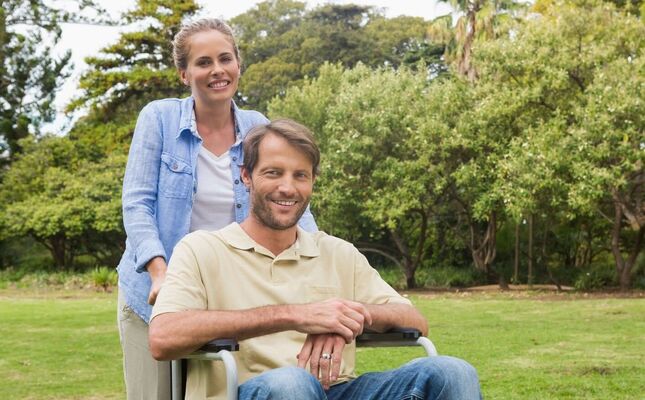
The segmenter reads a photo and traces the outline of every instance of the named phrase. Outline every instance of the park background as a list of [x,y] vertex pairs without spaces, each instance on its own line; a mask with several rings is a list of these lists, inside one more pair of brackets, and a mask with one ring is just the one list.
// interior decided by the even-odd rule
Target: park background
[[[407,292],[428,318],[440,352],[464,357],[479,367],[485,395],[496,398],[643,398],[645,254],[642,250],[645,231],[645,137],[643,133],[644,65],[642,52],[645,35],[642,1],[540,0],[530,4],[511,1],[470,0],[449,2],[453,13],[431,19],[387,15],[376,7],[343,3],[308,6],[295,0],[264,1],[229,20],[237,35],[243,59],[243,73],[236,101],[241,107],[263,111],[270,117],[291,117],[313,128],[324,155],[312,207],[321,229],[355,243],[393,286]],[[115,321],[115,268],[124,247],[120,194],[127,153],[138,111],[151,99],[188,96],[172,64],[170,41],[182,22],[200,11],[196,1],[139,0],[122,16],[114,20],[91,1],[2,0],[0,19],[0,275],[0,361],[2,398],[121,398],[120,357]],[[129,29],[87,59],[75,97],[67,102],[68,122],[54,125],[56,95],[72,73],[69,53],[54,52],[62,24],[129,25]],[[536,289],[482,294],[465,288],[489,285],[508,288]],[[369,353],[367,368],[384,366],[390,357]],[[539,292],[543,284],[558,290],[553,293]]]

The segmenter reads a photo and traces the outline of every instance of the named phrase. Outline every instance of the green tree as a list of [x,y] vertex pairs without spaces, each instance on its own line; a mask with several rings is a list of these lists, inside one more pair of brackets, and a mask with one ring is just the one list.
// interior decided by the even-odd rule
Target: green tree
[[473,51],[476,40],[490,40],[506,34],[505,24],[510,18],[514,18],[526,8],[526,4],[511,0],[441,0],[449,4],[457,15],[457,21],[453,25],[453,15],[450,14],[436,18],[430,25],[427,31],[429,38],[444,45],[444,56],[447,62],[456,66],[456,70],[460,75],[465,76],[472,81],[477,78],[477,69],[472,65]]
[[193,15],[197,8],[195,1],[174,2],[162,0],[139,0],[134,10],[125,14],[124,21],[140,24],[141,30],[122,34],[117,42],[103,49],[100,56],[87,58],[90,69],[81,79],[82,95],[70,105],[70,110],[89,105],[89,114],[77,121],[68,136],[45,138],[40,141],[24,139],[25,151],[7,173],[0,189],[4,205],[0,208],[0,220],[5,238],[30,236],[50,250],[57,267],[72,266],[77,254],[87,254],[103,264],[114,265],[123,251],[124,235],[121,220],[120,189],[125,160],[137,113],[142,105],[156,98],[181,95],[186,89],[179,84],[171,54],[171,40],[184,18]]
[[3,206],[0,213],[3,239],[30,236],[49,250],[57,268],[72,267],[76,256],[83,253],[91,255],[99,260],[114,263],[125,240],[121,224],[120,195],[122,173],[125,163],[125,156],[116,156],[90,161],[98,155],[95,149],[64,137],[47,137],[38,142],[28,139],[23,139],[24,152],[18,156],[7,173],[0,191]]
[[193,16],[200,9],[198,4],[193,0],[174,1],[170,0],[137,0],[135,8],[122,16],[125,22],[142,26],[141,30],[123,33],[117,42],[102,49],[100,55],[86,58],[89,69],[81,78],[80,85],[81,95],[69,105],[69,111],[85,106],[90,106],[93,110],[91,117],[106,122],[118,118],[125,120],[132,119],[144,104],[154,99],[169,97],[181,97],[188,94],[187,90],[180,82],[173,62],[171,41],[184,20]]
[[10,162],[12,155],[20,151],[19,140],[37,131],[39,124],[52,120],[55,112],[52,104],[57,90],[68,75],[67,68],[71,54],[69,51],[58,58],[51,51],[60,38],[61,33],[60,22],[78,21],[81,17],[78,11],[94,4],[90,1],[80,1],[76,3],[77,11],[63,11],[42,0],[0,0],[0,9],[0,162],[5,163]]
[[433,57],[429,62],[438,63],[435,49],[427,45],[425,38],[426,23],[422,18],[403,17],[387,19],[370,7],[351,5],[326,5],[307,11],[303,3],[287,0],[264,1],[247,12],[232,19],[231,23],[238,35],[241,50],[246,68],[240,83],[239,103],[262,111],[274,96],[284,96],[288,87],[300,85],[306,77],[316,77],[321,66],[326,62],[338,62],[347,67],[352,67],[360,62],[370,66],[388,66],[396,68],[405,61],[411,63],[414,58]]
[[[313,129],[323,152],[322,173],[318,181],[313,206],[322,229],[356,242],[361,251],[378,253],[392,260],[402,268],[408,288],[418,287],[415,274],[434,247],[429,243],[437,237],[436,216],[444,211],[442,204],[446,182],[440,150],[436,145],[447,130],[445,121],[440,118],[447,99],[451,100],[453,85],[434,86],[430,97],[426,73],[414,73],[404,67],[398,70],[384,69],[373,70],[360,64],[353,69],[344,71],[341,66],[324,66],[319,77],[306,83],[301,87],[290,89],[284,99],[275,99],[270,105],[271,117],[284,116],[298,119]],[[403,103],[400,99],[417,99],[411,103]]]
[[626,291],[631,285],[631,274],[639,255],[643,250],[643,241],[645,234],[645,143],[643,109],[645,97],[645,62],[642,55],[642,38],[645,30],[639,22],[616,19],[610,22],[623,25],[619,29],[625,29],[623,39],[632,40],[632,54],[617,58],[599,69],[594,80],[585,93],[585,104],[576,111],[580,124],[572,129],[571,142],[567,148],[571,150],[578,149],[580,154],[572,160],[574,178],[571,193],[576,206],[586,207],[594,203],[595,211],[602,212],[604,202],[611,204],[608,215],[612,217],[611,248],[615,263],[616,273],[621,289]]
[[[645,33],[641,20],[616,10],[606,3],[590,1],[575,5],[559,4],[544,9],[541,17],[528,21],[510,37],[487,43],[478,48],[475,64],[480,71],[480,85],[488,88],[491,103],[495,98],[508,99],[505,108],[513,108],[512,118],[504,126],[517,132],[506,158],[499,163],[499,190],[508,210],[517,217],[521,214],[544,213],[561,218],[563,227],[569,223],[565,220],[583,220],[604,215],[612,228],[606,237],[610,238],[618,279],[623,289],[629,286],[630,272],[642,248],[643,232],[643,163],[644,159],[642,121],[643,84],[642,39]],[[556,215],[547,211],[554,208],[560,210]]]

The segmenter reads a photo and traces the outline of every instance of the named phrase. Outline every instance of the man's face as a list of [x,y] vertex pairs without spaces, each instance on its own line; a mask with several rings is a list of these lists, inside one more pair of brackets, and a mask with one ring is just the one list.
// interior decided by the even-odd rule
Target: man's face
[[263,225],[274,230],[284,230],[295,226],[309,203],[312,193],[314,180],[312,163],[304,154],[281,137],[273,134],[269,134],[264,137],[259,146],[259,158],[251,177],[245,169],[242,170],[242,179],[250,190],[251,200],[251,216]]

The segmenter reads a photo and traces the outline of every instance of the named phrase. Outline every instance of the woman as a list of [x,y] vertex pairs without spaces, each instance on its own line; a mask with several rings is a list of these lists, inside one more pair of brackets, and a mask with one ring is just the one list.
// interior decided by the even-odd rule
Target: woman
[[[118,267],[119,279],[118,321],[124,360],[124,375],[129,399],[170,399],[169,363],[156,362],[151,356],[148,347],[148,325],[151,310],[163,281],[173,247],[186,233],[199,229],[215,230],[234,222],[242,222],[248,212],[248,194],[239,178],[242,153],[241,141],[251,128],[268,121],[260,112],[239,110],[232,99],[237,90],[240,74],[240,55],[230,27],[218,19],[203,19],[184,26],[173,40],[173,57],[182,82],[191,88],[191,96],[184,99],[165,99],[151,102],[140,113],[132,141],[123,185],[123,217],[127,234],[126,249]],[[312,214],[308,210],[299,221],[305,230],[317,230]]]

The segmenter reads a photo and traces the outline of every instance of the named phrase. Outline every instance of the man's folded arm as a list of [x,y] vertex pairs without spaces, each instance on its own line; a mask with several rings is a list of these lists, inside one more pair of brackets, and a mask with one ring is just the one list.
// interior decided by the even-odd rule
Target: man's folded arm
[[288,310],[288,306],[267,306],[252,309],[232,311],[194,310],[162,313],[156,316],[150,321],[149,334],[150,349],[154,358],[158,360],[168,360],[180,358],[196,350],[211,340],[225,338],[233,338],[240,340],[287,330],[294,324],[293,316]]
[[372,317],[372,324],[364,327],[377,332],[383,332],[395,328],[413,328],[419,330],[425,337],[428,332],[427,321],[419,311],[412,305],[400,303],[389,303],[385,304],[381,304],[365,305]]
[[228,311],[210,310],[194,310],[158,313],[151,321],[149,331],[150,350],[155,359],[166,360],[179,358],[194,351],[211,340],[226,338],[245,339],[283,331],[292,330],[308,334],[335,333],[343,337],[347,343],[351,342],[356,336],[362,332],[365,324],[372,325],[372,319],[366,306],[360,303],[342,299],[331,299],[322,302],[290,305],[273,305],[243,310]]

